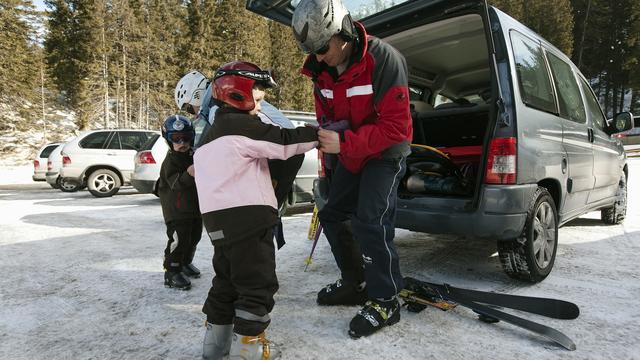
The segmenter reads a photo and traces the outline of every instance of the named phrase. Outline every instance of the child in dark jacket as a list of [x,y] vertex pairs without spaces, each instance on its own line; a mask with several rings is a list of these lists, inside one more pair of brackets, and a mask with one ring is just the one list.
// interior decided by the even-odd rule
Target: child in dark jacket
[[169,150],[161,167],[158,191],[162,207],[163,215],[167,228],[168,243],[164,253],[165,286],[185,290],[190,289],[191,283],[188,277],[200,277],[200,271],[191,264],[194,250],[201,237],[202,231],[202,220],[199,208],[194,176],[193,155],[192,147],[195,135],[194,129],[189,119],[178,115],[172,115],[166,119],[162,127],[162,135],[169,145]]
[[264,332],[270,323],[270,313],[274,305],[274,295],[278,288],[275,266],[275,247],[273,239],[273,227],[278,221],[277,205],[268,165],[268,159],[286,159],[317,147],[317,130],[312,128],[285,129],[262,121],[256,114],[260,110],[265,88],[275,85],[269,73],[250,63],[237,61],[223,65],[214,76],[214,97],[220,106],[215,115],[216,120],[194,155],[196,181],[204,225],[214,247],[213,263],[215,274],[203,311],[208,316],[203,351],[204,359],[219,359],[228,354],[233,359],[269,359],[277,357],[275,349],[270,347]]

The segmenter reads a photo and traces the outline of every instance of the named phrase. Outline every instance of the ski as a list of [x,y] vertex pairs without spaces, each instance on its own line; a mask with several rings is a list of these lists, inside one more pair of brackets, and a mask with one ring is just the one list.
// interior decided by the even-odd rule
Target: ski
[[[458,294],[466,297],[475,302],[492,305],[536,314],[547,317],[559,319],[576,319],[579,315],[579,309],[576,304],[562,300],[547,298],[533,297],[481,291],[459,288],[447,285],[446,289],[453,294]],[[437,296],[437,292],[446,291],[444,286],[407,277],[405,280],[405,287],[409,289],[417,287],[420,288],[431,288],[433,291],[425,291],[429,297]]]
[[427,283],[411,278],[405,278],[406,287],[398,294],[406,303],[410,311],[420,311],[426,305],[434,306],[446,311],[458,305],[466,307],[481,315],[480,319],[487,322],[496,322],[500,320],[525,329],[540,335],[560,345],[569,350],[575,350],[576,346],[572,340],[560,331],[544,325],[501,311],[479,303],[467,294],[457,292],[451,287],[446,284],[442,285]]

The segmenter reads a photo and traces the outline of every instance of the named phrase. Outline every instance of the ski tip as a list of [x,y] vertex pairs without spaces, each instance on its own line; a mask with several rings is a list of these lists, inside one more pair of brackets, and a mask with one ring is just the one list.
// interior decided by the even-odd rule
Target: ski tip
[[558,318],[564,320],[572,320],[578,318],[580,314],[580,310],[578,306],[576,304],[569,302],[563,302],[564,307],[565,307],[563,311],[559,314]]
[[560,344],[568,350],[571,351],[575,351],[577,348],[575,344],[570,339],[569,342],[566,344]]

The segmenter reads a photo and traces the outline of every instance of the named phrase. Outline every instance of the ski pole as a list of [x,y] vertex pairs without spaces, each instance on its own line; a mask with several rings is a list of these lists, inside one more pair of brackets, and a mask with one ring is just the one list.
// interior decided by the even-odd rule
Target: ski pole
[[312,257],[318,241],[321,233],[322,233],[322,225],[318,224],[316,232],[315,232],[311,251],[309,255],[305,260],[305,267],[304,271],[306,272],[308,267],[312,262]]

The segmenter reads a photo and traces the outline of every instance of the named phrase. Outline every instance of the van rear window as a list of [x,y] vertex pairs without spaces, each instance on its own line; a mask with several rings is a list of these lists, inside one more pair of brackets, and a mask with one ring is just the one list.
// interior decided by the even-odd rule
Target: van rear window
[[523,102],[532,107],[552,113],[556,113],[556,105],[549,75],[541,46],[537,43],[521,34],[515,31],[511,31],[511,39],[520,92]]

